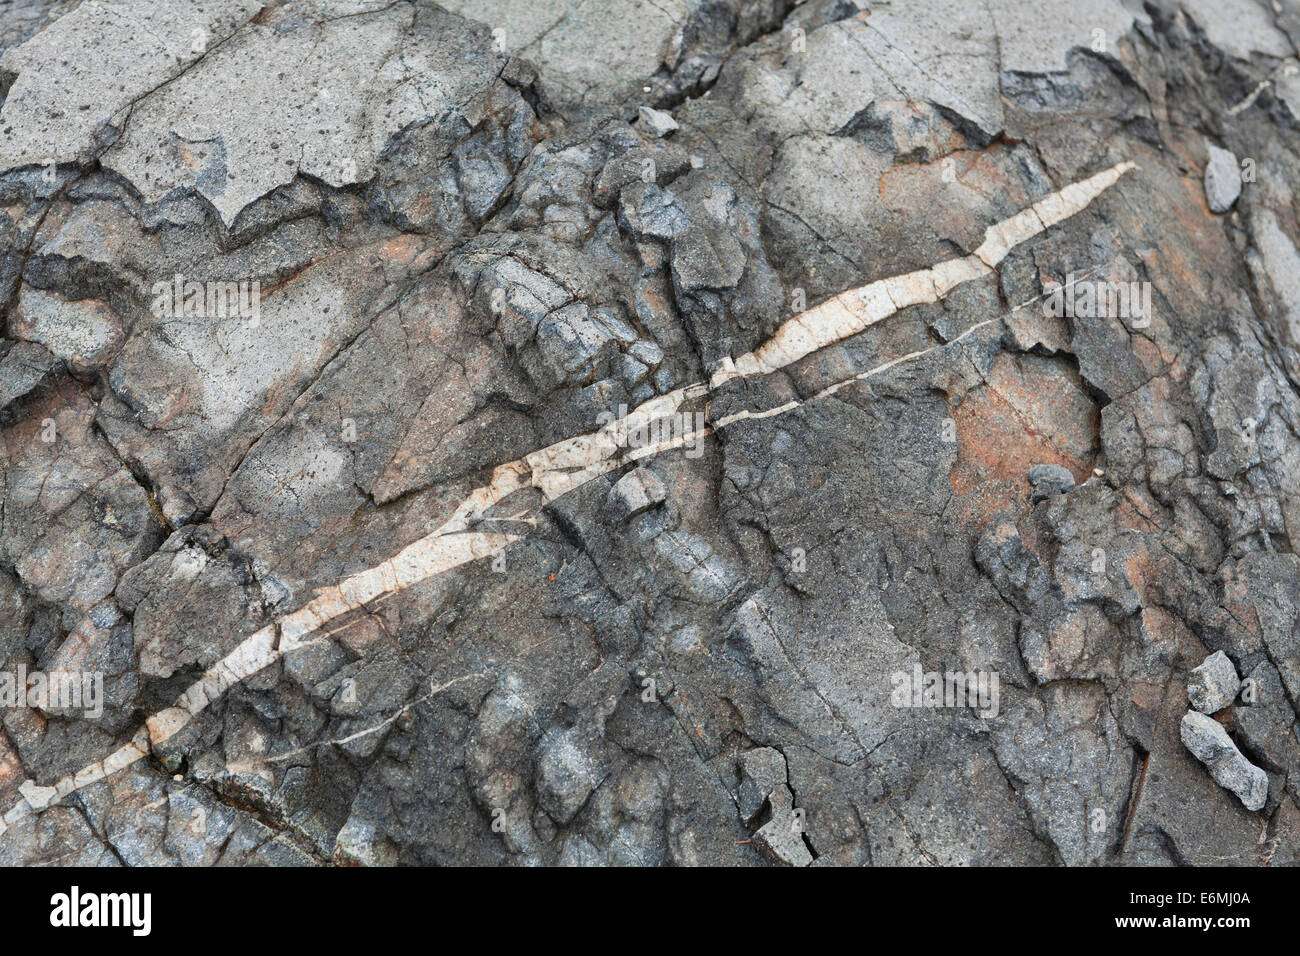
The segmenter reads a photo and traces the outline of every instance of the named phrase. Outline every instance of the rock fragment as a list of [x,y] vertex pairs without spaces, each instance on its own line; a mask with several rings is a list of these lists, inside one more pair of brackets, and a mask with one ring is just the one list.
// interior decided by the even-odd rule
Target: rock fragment
[[1264,771],[1250,762],[1242,755],[1220,723],[1203,714],[1190,710],[1182,719],[1180,734],[1183,743],[1209,770],[1216,783],[1236,794],[1246,808],[1253,811],[1261,809],[1267,799],[1268,779]]
[[642,124],[657,137],[664,137],[679,129],[679,125],[669,113],[643,105],[639,107],[639,114]]
[[778,814],[774,811],[773,819],[764,824],[754,835],[754,842],[763,852],[781,864],[794,867],[804,867],[812,864],[813,858],[802,838],[801,819],[792,808]]
[[1241,687],[1240,679],[1231,661],[1223,651],[1217,651],[1191,672],[1187,689],[1189,700],[1194,708],[1204,714],[1212,714],[1230,705],[1235,699]]
[[1028,477],[1032,487],[1032,501],[1035,503],[1069,491],[1076,485],[1073,476],[1065,467],[1053,464],[1035,465],[1029,470]]
[[18,788],[30,808],[34,811],[40,811],[49,806],[58,795],[55,787],[40,786],[31,780],[27,780]]
[[667,496],[667,489],[661,480],[649,469],[641,468],[629,472],[617,481],[611,491],[611,500],[615,507],[624,518],[631,518],[663,502]]
[[772,793],[785,785],[786,768],[784,759],[778,750],[768,747],[752,749],[741,757],[741,782],[738,792],[740,813],[747,822],[751,822],[759,816],[764,804]]
[[4,408],[16,399],[25,395],[43,383],[47,383],[53,379],[52,373],[59,365],[58,360],[42,347],[34,343],[14,342],[0,360],[0,409]]
[[1217,214],[1226,213],[1235,203],[1242,191],[1242,179],[1240,167],[1236,156],[1229,151],[1208,143],[1209,157],[1204,176],[1204,185],[1207,202],[1213,212]]
[[770,817],[753,835],[754,844],[769,857],[784,865],[802,867],[812,863],[813,858],[803,838],[803,811],[794,807],[794,798],[787,783],[786,758],[774,748],[760,748],[747,752],[741,759],[742,779],[738,794],[740,812],[747,821],[756,820],[765,806],[770,808]]

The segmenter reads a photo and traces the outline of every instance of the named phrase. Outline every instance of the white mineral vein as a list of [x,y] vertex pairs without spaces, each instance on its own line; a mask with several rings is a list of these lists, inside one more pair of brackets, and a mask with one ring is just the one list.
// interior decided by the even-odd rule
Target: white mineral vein
[[[907,306],[938,301],[959,284],[991,274],[1011,249],[1084,209],[1136,164],[1126,161],[1051,194],[987,228],[983,242],[972,254],[844,292],[788,320],[759,348],[719,367],[709,383],[692,384],[652,399],[594,431],[566,439],[494,469],[487,484],[472,490],[443,525],[374,567],[358,572],[317,593],[307,604],[250,635],[202,675],[171,706],[148,718],[132,740],[105,758],[45,788],[28,779],[19,790],[24,798],[0,819],[0,835],[13,824],[60,801],[69,794],[127,768],[186,727],[207,706],[237,684],[303,646],[328,623],[376,599],[500,551],[524,535],[470,531],[491,508],[523,488],[538,488],[544,505],[623,465],[690,443],[734,422],[783,414],[803,404],[796,401],[758,412],[740,411],[694,431],[678,433],[658,443],[629,448],[629,437],[678,412],[685,403],[705,396],[731,379],[772,373],[834,343],[851,337]],[[917,352],[823,389],[811,401],[924,352]]]

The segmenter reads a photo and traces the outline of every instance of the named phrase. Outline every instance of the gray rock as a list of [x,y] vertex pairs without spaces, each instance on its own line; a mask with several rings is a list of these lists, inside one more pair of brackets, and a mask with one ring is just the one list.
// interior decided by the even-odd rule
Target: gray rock
[[662,138],[679,129],[679,125],[669,113],[642,105],[638,110],[641,121],[654,136]]
[[1023,9],[1013,0],[994,0],[990,8],[1002,43],[1000,47],[1000,69],[1009,72],[1049,73],[1066,68],[1069,51],[1085,46],[1096,52],[1115,56],[1118,42],[1142,16],[1133,14],[1133,8],[1116,0],[1107,0],[1085,7],[1067,0],[1052,0],[1040,9],[1042,18],[1023,18]]
[[1182,719],[1180,733],[1182,741],[1189,751],[1208,768],[1216,783],[1234,793],[1248,810],[1256,811],[1262,809],[1267,799],[1268,778],[1264,771],[1249,762],[1240,752],[1222,726],[1212,718],[1190,710]]
[[1036,502],[1070,491],[1075,485],[1074,477],[1069,470],[1059,465],[1048,464],[1035,466],[1028,471],[1029,480],[1033,488],[1031,501]]
[[1231,152],[1218,147],[1213,144],[1207,144],[1209,155],[1204,177],[1204,185],[1207,202],[1213,212],[1223,214],[1230,210],[1242,192],[1242,178],[1241,169],[1236,156]]
[[803,839],[803,819],[792,810],[782,813],[774,812],[773,818],[756,831],[753,838],[755,845],[763,852],[781,864],[793,867],[802,867],[810,865],[814,860]]
[[11,334],[20,339],[42,345],[55,357],[67,361],[77,372],[86,373],[105,367],[121,347],[124,337],[121,318],[107,304],[93,300],[66,302],[57,296],[23,286],[11,324]]
[[541,320],[537,328],[537,344],[544,357],[549,362],[557,382],[584,379],[593,366],[596,358],[611,339],[608,328],[592,318],[588,305],[576,303],[557,310]]
[[1300,737],[1295,733],[1296,718],[1288,701],[1277,670],[1267,661],[1261,661],[1243,683],[1240,703],[1233,711],[1234,727],[1244,750],[1257,759],[1266,770],[1281,773],[1295,772],[1300,766]]
[[668,491],[664,484],[650,469],[642,467],[630,471],[616,482],[610,494],[619,512],[625,520],[635,516],[667,499]]
[[1264,284],[1271,289],[1280,302],[1279,315],[1287,324],[1293,341],[1300,341],[1300,253],[1295,240],[1282,229],[1276,214],[1270,209],[1264,209],[1251,221],[1252,237],[1260,253]]
[[[1300,181],[1292,14],[1248,0],[1049,0],[1027,18],[1023,3],[676,0],[213,2],[16,0],[0,22],[0,674],[19,667],[102,672],[105,709],[0,707],[0,864],[161,865],[941,865],[1286,864],[1300,857],[1295,702],[1300,694],[1300,256],[1290,184]],[[1231,707],[1234,750],[1191,717],[1191,735],[1252,804],[1267,773],[1269,828],[1189,756],[1168,707],[1171,677],[1210,652],[1219,648],[1250,680]],[[1208,135],[1225,136],[1258,175],[1240,216],[1218,219],[1186,178]],[[656,422],[710,426],[688,446],[635,455],[600,427],[647,401]],[[183,284],[258,283],[253,315],[154,307],[179,275]],[[924,695],[929,671],[999,679],[996,705]],[[1038,309],[1046,284],[1075,276],[1103,294],[1071,316]],[[879,279],[900,309],[856,332],[856,292]],[[981,248],[998,266],[947,289],[955,264]],[[1130,283],[1152,294],[1150,315],[1119,308]],[[95,760],[128,761],[95,783]]]
[[608,773],[601,757],[592,752],[575,728],[562,732],[557,732],[542,742],[537,761],[537,788],[539,804],[558,825],[568,824]]
[[1087,865],[1104,859],[1113,841],[1120,835],[1127,792],[1121,768],[1132,766],[1133,750],[1126,742],[1101,690],[1095,686],[1060,683],[1045,688],[1042,700],[1032,699],[1009,709],[1002,718],[993,721],[993,740],[998,762],[1026,800],[1036,822],[1044,829],[1067,865]]
[[[138,97],[179,77],[201,59],[209,45],[220,45],[257,12],[260,5],[250,0],[222,0],[212,3],[195,0],[181,0],[166,4],[85,3],[66,14],[21,45],[5,52],[2,69],[17,76],[4,103],[7,130],[0,151],[0,168],[69,161],[106,144],[98,139],[107,124],[119,124]],[[60,57],[58,53],[73,48],[86,50],[86,57]]]
[[1187,688],[1188,698],[1194,709],[1204,714],[1211,714],[1226,708],[1234,702],[1242,684],[1231,661],[1223,651],[1217,651],[1190,672]]
[[630,354],[650,368],[656,367],[663,361],[664,355],[663,349],[656,343],[645,340],[638,340],[629,349]]
[[7,406],[13,401],[26,395],[41,384],[50,381],[52,373],[59,363],[47,350],[33,343],[20,342],[12,345],[0,359],[0,410]]
[[1274,21],[1267,9],[1245,0],[1184,0],[1184,7],[1192,16],[1200,28],[1205,30],[1211,42],[1239,59],[1248,60],[1256,52],[1275,57],[1288,57],[1295,52],[1286,36]]
[[625,355],[620,358],[618,365],[619,370],[625,384],[630,388],[634,388],[644,380],[649,373],[648,367],[630,355]]
[[689,216],[675,195],[653,183],[642,183],[638,182],[624,189],[620,196],[619,210],[620,220],[624,227],[638,236],[662,240],[669,240],[686,231],[692,225]]
[[786,781],[787,770],[785,756],[771,747],[748,751],[741,759],[741,784],[738,793],[740,815],[749,823],[766,808],[770,818],[754,832],[753,843],[765,854],[780,864],[798,867],[807,866],[813,862],[813,857],[804,841],[805,811],[794,807],[793,798]]
[[[741,780],[738,794],[740,815],[748,822],[755,819],[771,796],[786,787],[786,762],[780,752],[770,748],[759,748],[746,752],[741,759]],[[780,793],[777,799],[787,805],[790,799],[786,793]]]

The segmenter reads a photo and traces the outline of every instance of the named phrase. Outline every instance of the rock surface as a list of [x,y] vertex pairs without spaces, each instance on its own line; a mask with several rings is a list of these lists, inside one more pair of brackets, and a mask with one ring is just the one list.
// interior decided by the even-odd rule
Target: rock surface
[[656,136],[663,137],[677,130],[679,126],[669,113],[646,106],[641,106],[638,111],[641,122]]
[[1068,469],[1060,465],[1036,465],[1028,471],[1028,479],[1032,486],[1031,501],[1035,502],[1048,499],[1056,495],[1066,493],[1075,487],[1075,478]]
[[1231,153],[1212,144],[1208,144],[1209,160],[1206,166],[1204,179],[1206,199],[1212,211],[1219,214],[1226,213],[1235,203],[1242,191],[1242,177],[1236,156]]
[[[1300,207],[1300,21],[1264,0],[1049,0],[1028,17],[1016,1],[717,0],[15,0],[0,18],[0,864],[1282,865],[1300,858]],[[77,698],[5,697],[5,676],[85,677]],[[1221,709],[1232,730],[1185,708],[1189,682]],[[1194,668],[1210,656],[1245,684]]]
[[1188,698],[1194,709],[1204,714],[1212,714],[1229,706],[1236,698],[1241,686],[1241,682],[1233,664],[1223,651],[1217,651],[1191,671],[1187,687]]
[[1247,810],[1261,810],[1265,804],[1268,788],[1268,778],[1264,771],[1250,763],[1241,753],[1221,725],[1211,717],[1190,710],[1182,719],[1181,734],[1183,742],[1196,758],[1206,765],[1215,781],[1238,796]]

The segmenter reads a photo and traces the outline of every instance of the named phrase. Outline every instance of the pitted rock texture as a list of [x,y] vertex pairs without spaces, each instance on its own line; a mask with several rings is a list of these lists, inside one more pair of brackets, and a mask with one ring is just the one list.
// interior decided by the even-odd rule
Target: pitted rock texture
[[[1283,865],[1300,859],[1300,72],[1300,14],[1264,0],[1073,0],[1053,3],[830,0],[446,0],[16,0],[0,18],[0,864]],[[76,698],[14,692],[16,675],[79,678]],[[1189,684],[1203,690],[1216,718],[1187,712]],[[1192,675],[1209,656],[1223,680]]]
[[1267,797],[1268,779],[1266,774],[1243,757],[1224,729],[1218,722],[1202,713],[1189,711],[1181,722],[1181,736],[1185,745],[1209,770],[1217,783],[1236,794],[1248,810],[1260,810],[1264,805]]
[[1236,698],[1241,686],[1241,682],[1231,661],[1222,651],[1217,651],[1191,671],[1188,686],[1188,697],[1194,709],[1204,714],[1212,714],[1229,706]]

